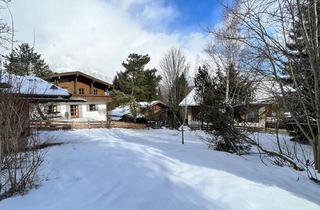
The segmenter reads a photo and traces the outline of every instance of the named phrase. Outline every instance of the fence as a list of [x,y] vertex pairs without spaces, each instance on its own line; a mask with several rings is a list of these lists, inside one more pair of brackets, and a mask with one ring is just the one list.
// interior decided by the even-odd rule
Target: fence
[[31,121],[30,123],[30,127],[34,129],[41,130],[64,130],[75,129],[106,128],[122,128],[141,129],[146,128],[146,125],[144,124],[131,123],[114,121],[67,121],[39,120],[37,121]]
[[[235,127],[243,131],[256,132],[268,132],[275,133],[273,132],[283,133],[287,134],[287,130],[282,128],[277,131],[275,128],[269,127],[261,127],[255,126],[252,124],[236,124]],[[213,129],[211,125],[209,124],[204,124],[203,126],[200,124],[192,124],[188,127],[192,130],[211,130]]]

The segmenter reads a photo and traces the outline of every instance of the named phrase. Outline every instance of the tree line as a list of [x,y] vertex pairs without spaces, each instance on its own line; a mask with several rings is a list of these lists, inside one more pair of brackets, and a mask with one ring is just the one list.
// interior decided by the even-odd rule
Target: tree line
[[[176,48],[172,48],[164,55],[160,63],[161,73],[155,68],[146,68],[151,59],[148,54],[142,55],[134,53],[129,54],[128,58],[122,62],[123,71],[117,72],[113,80],[113,90],[112,94],[114,99],[111,105],[110,103],[109,110],[117,106],[125,104],[130,106],[133,115],[137,114],[138,105],[137,102],[145,101],[150,102],[156,100],[161,100],[168,104],[170,110],[167,119],[171,127],[177,127],[182,122],[182,115],[178,105],[181,100],[185,97],[190,89],[188,79],[188,71],[190,67],[181,49]],[[31,75],[39,77],[45,80],[49,80],[53,73],[49,66],[40,53],[36,52],[36,50],[27,43],[21,43],[8,54],[4,56],[4,68],[9,73],[22,76]]]

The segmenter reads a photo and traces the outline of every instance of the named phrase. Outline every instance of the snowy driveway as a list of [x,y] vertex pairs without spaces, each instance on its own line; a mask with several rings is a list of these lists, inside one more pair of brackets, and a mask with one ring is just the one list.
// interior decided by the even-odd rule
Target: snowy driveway
[[178,131],[164,130],[91,129],[84,130],[52,132],[45,133],[45,137],[55,141],[66,141],[70,143],[48,149],[46,161],[41,170],[43,181],[39,188],[31,190],[28,194],[7,199],[0,203],[0,210],[208,210],[279,210],[320,210],[320,187],[313,184],[303,175],[289,169],[273,166],[264,166],[257,157],[244,158],[222,152],[210,151],[195,133],[187,133],[185,146],[180,144],[180,139]]

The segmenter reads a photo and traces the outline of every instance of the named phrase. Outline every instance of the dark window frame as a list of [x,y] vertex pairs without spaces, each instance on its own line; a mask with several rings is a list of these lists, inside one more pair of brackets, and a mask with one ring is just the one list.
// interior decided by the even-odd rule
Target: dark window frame
[[79,90],[78,90],[80,95],[84,95],[85,93],[85,89],[83,88],[79,88]]
[[52,104],[48,106],[48,113],[54,113],[58,112],[57,107],[57,105],[56,104]]
[[93,90],[93,95],[98,95],[98,90],[99,89],[95,88]]
[[70,113],[71,117],[78,117],[79,115],[79,106],[77,105],[70,105]]
[[98,110],[97,105],[98,104],[89,104],[89,111],[97,111]]

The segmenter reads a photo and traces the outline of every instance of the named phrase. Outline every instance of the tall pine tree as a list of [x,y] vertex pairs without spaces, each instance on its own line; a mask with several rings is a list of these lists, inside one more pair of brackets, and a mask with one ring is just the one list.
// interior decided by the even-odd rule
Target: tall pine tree
[[122,65],[126,70],[122,72],[118,72],[113,81],[114,89],[118,90],[125,94],[135,97],[137,101],[150,101],[158,99],[158,89],[161,78],[160,76],[156,75],[157,69],[145,69],[145,66],[150,62],[150,57],[147,55],[130,54],[125,62],[122,63]]
[[48,65],[39,53],[35,52],[34,48],[29,46],[29,44],[25,43],[23,43],[14,49],[10,54],[5,56],[5,59],[4,66],[7,72],[22,76],[25,75],[33,75],[39,77],[43,79],[49,79],[52,74],[52,71],[50,70]]

